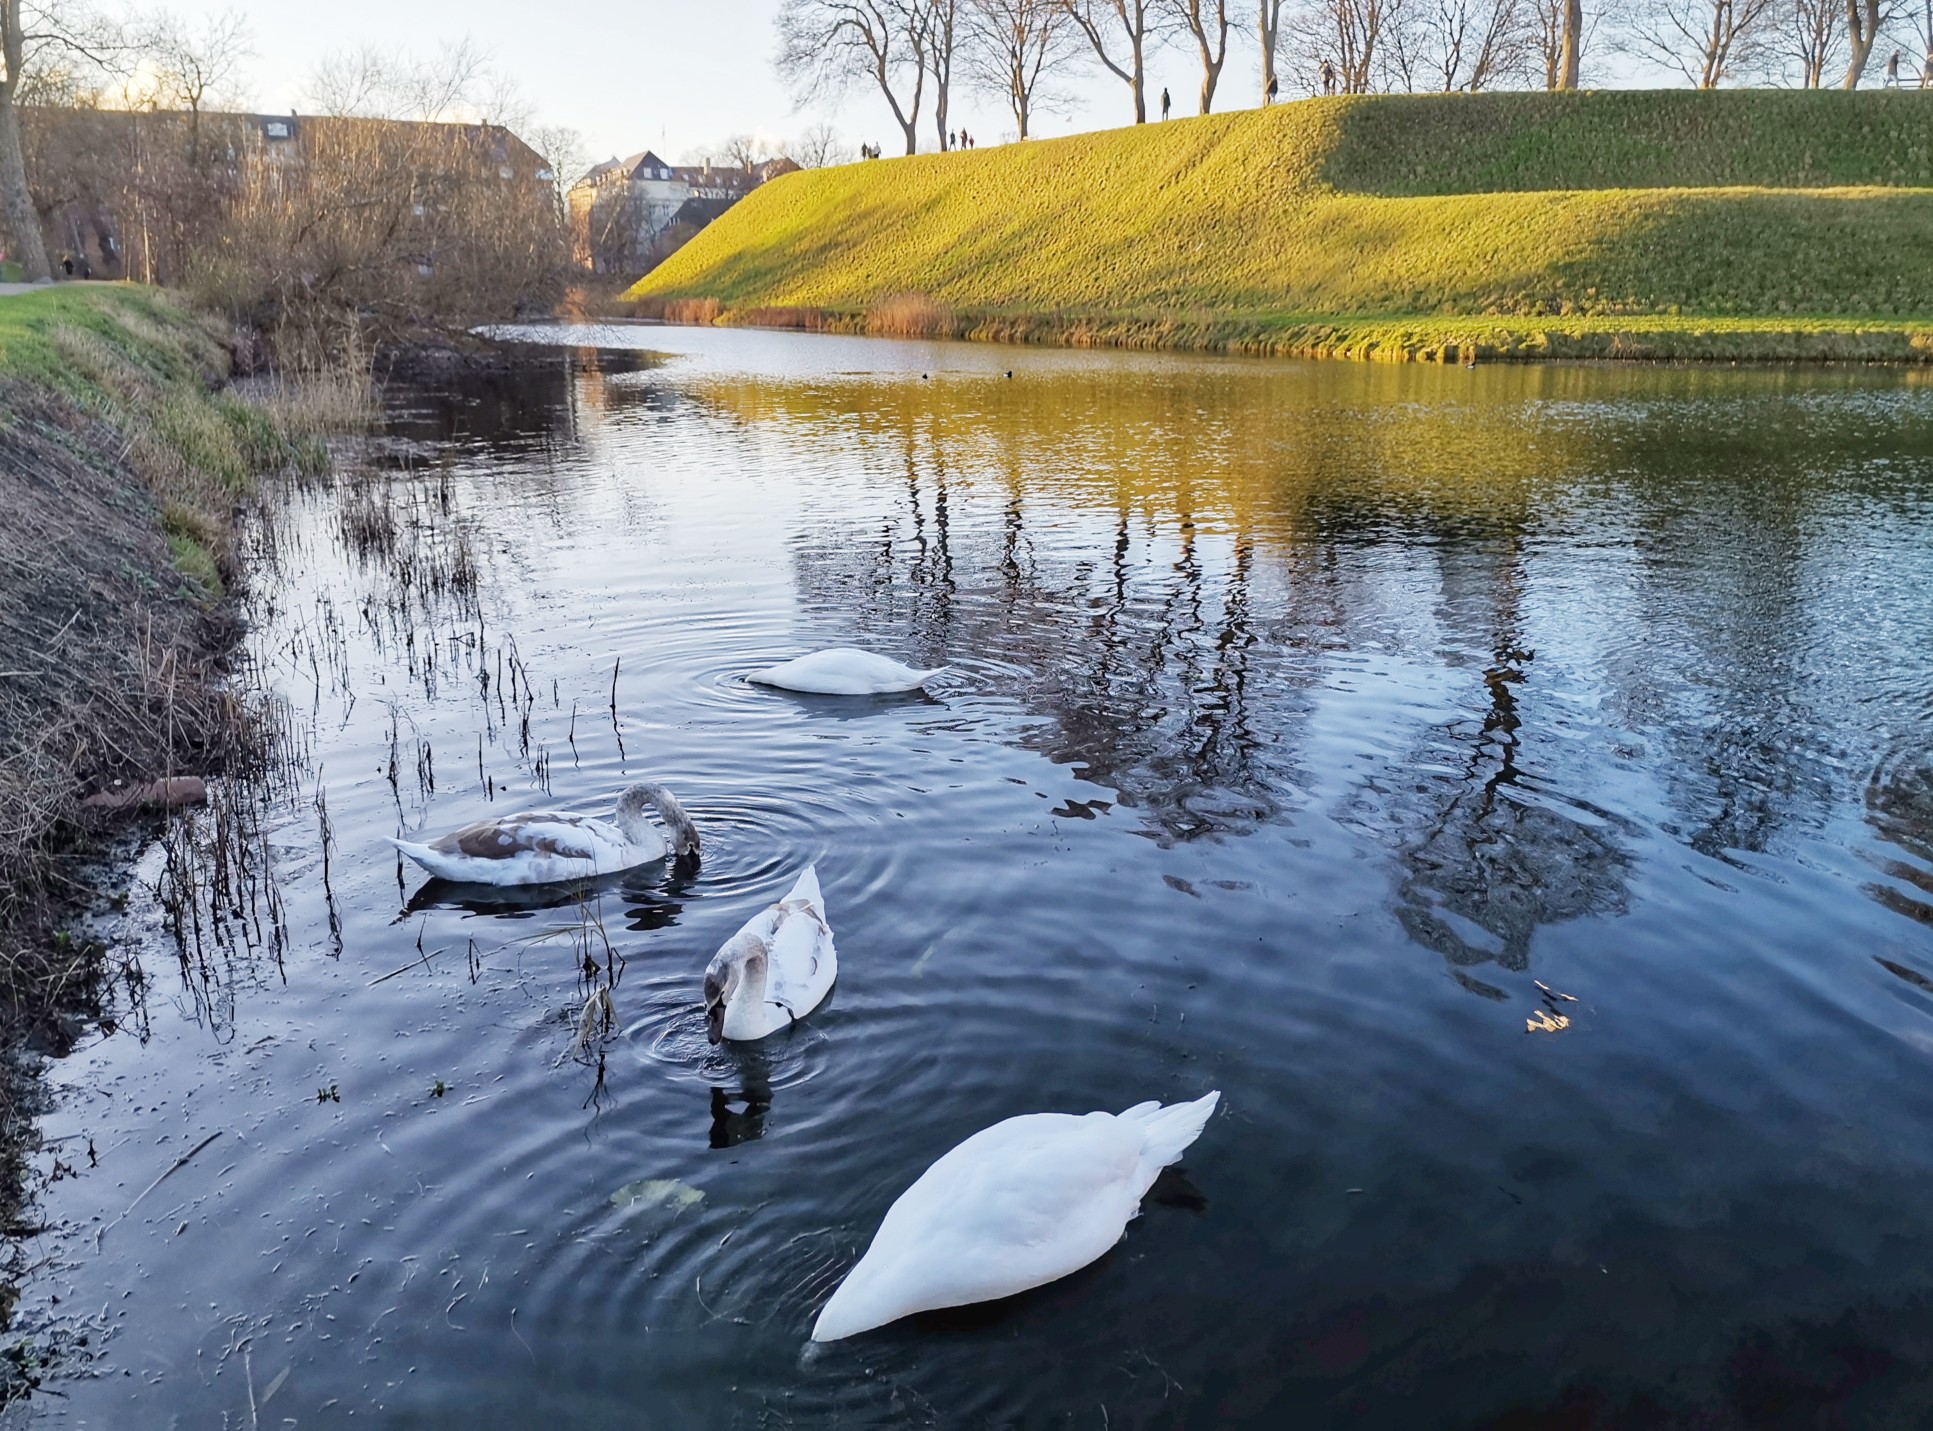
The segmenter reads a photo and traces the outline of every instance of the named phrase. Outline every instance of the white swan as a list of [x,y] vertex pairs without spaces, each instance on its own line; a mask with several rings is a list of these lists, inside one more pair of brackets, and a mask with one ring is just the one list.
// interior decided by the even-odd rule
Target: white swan
[[786,896],[751,919],[715,954],[704,975],[708,1041],[761,1039],[803,1017],[824,1000],[837,975],[836,953],[814,865],[807,868]]
[[835,647],[805,655],[747,675],[748,681],[803,693],[834,695],[877,695],[907,692],[921,688],[925,682],[949,669],[945,667],[919,671],[890,658],[853,647]]
[[[391,844],[432,874],[450,881],[506,886],[551,883],[614,873],[656,860],[670,853],[680,858],[699,854],[699,836],[686,811],[669,791],[654,783],[639,783],[622,791],[610,820],[553,812],[525,812],[471,824],[425,844],[392,838]],[[666,827],[662,833],[646,815],[654,807]]]
[[1118,1241],[1156,1176],[1195,1141],[1219,1100],[1218,1091],[1192,1102],[1165,1106],[1148,1101],[1118,1114],[1034,1114],[1010,1118],[970,1137],[940,1158],[889,1208],[870,1247],[821,1311],[811,1334],[816,1343],[843,1339],[917,1312],[997,1299],[1052,1282],[1098,1259]]

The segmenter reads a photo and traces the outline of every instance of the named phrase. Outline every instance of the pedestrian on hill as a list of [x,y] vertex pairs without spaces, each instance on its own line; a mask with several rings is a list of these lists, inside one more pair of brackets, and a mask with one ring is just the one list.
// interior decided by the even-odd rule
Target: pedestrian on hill
[[1169,118],[1171,103],[1170,93],[1165,85],[1161,95],[1161,116],[1164,122]]
[[1885,87],[1899,88],[1899,68],[1902,52],[1896,47],[1889,57],[1886,72]]
[[1265,92],[1265,106],[1274,104],[1277,99],[1279,86],[1277,77],[1271,74]]
[[949,150],[958,149],[960,146],[957,135],[953,131],[949,131],[947,137],[947,146]]
[[1924,61],[1920,79],[1920,89],[1926,89],[1933,88],[1933,40],[1930,40]]
[[1336,72],[1335,67],[1331,61],[1326,59],[1322,62],[1320,74],[1322,88],[1325,95],[1334,95],[1336,86]]

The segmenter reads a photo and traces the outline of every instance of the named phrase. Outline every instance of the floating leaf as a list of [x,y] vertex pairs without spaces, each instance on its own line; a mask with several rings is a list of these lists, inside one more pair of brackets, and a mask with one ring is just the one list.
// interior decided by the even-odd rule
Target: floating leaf
[[1570,1027],[1570,1019],[1563,1015],[1552,1015],[1547,1011],[1539,1009],[1535,1018],[1526,1018],[1527,1032],[1557,1032]]
[[611,1195],[612,1205],[622,1209],[639,1208],[670,1207],[675,1214],[702,1203],[705,1196],[702,1191],[676,1179],[639,1180],[622,1186]]
[[1539,980],[1533,980],[1537,987],[1546,995],[1552,998],[1568,1002],[1578,1002],[1578,999],[1574,996],[1554,990]]

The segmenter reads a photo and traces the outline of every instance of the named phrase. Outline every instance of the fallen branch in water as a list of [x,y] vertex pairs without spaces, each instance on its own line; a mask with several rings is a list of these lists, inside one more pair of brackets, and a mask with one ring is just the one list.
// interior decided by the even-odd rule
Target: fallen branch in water
[[140,1193],[120,1215],[97,1231],[96,1244],[99,1249],[106,1233],[131,1214],[149,1194],[221,1136],[223,1130],[218,1129],[205,1138],[193,1148],[179,1158]]

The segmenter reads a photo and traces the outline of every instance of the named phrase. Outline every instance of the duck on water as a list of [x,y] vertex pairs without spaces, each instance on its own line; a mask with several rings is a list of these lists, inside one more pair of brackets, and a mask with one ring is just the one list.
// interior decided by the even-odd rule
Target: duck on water
[[[696,859],[701,851],[699,834],[678,799],[660,784],[637,783],[623,790],[609,819],[559,812],[523,812],[466,826],[423,844],[394,838],[392,845],[433,875],[454,882],[509,886],[555,883],[615,873],[670,856],[676,859]],[[654,809],[663,828],[649,818]]]

